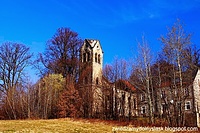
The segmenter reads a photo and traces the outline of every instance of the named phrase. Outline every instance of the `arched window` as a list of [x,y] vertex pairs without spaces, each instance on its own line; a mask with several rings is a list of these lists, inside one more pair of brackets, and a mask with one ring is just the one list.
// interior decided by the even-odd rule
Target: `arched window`
[[146,114],[146,106],[142,106],[141,109],[141,114]]
[[189,101],[188,100],[185,104],[185,110],[190,110],[191,108],[191,102]]
[[136,109],[136,99],[134,98],[133,108]]
[[95,53],[95,62],[97,62],[97,53]]
[[83,53],[83,62],[86,62],[86,53]]
[[99,80],[97,76],[96,81],[96,85],[98,85],[99,84]]
[[90,53],[88,51],[87,56],[87,61],[90,61]]
[[100,65],[100,58],[101,58],[99,53],[98,56],[98,62]]

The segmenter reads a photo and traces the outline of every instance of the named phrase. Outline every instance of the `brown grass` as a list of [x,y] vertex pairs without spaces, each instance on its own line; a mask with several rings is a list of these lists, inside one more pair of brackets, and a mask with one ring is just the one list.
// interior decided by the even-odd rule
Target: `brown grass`
[[61,119],[41,120],[1,120],[0,123],[0,132],[6,133],[10,133],[14,132],[19,133],[30,133],[42,133],[46,132],[55,133],[113,133],[131,133],[137,130],[141,132],[142,133],[146,133],[150,132],[155,133],[162,133],[160,132],[168,133],[172,133],[172,131],[160,131],[162,130],[154,131],[149,131],[151,130],[155,130],[158,128],[154,127],[149,128],[139,127],[134,127],[125,122],[109,121],[104,121],[96,119],[84,120],[86,119],[73,119],[67,118],[65,119]]

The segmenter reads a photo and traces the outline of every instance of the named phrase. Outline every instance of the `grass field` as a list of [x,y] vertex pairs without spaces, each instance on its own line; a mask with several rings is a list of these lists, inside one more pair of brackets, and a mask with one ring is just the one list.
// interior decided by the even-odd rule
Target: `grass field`
[[112,126],[103,124],[104,123],[91,123],[86,121],[80,120],[75,121],[71,119],[54,119],[52,120],[16,120],[0,121],[0,132],[34,132],[32,133],[36,132],[45,133],[43,132],[50,133],[48,132],[56,133],[54,132],[63,133],[89,133],[89,132],[93,133],[97,132],[102,133],[111,132],[112,130]]
[[[95,120],[84,120],[80,119],[76,120],[67,118],[66,119],[62,119],[42,120],[1,120],[0,123],[0,133],[14,133],[12,132],[19,133],[67,133],[115,133],[125,133],[126,129],[126,133],[135,132],[137,131],[132,131],[131,127],[128,128],[131,131],[127,130],[127,126],[125,127],[120,126],[117,124]],[[149,133],[147,132],[160,133],[162,132],[167,133],[173,133],[170,131],[149,131],[151,130],[141,131],[145,128],[139,127],[138,128],[134,128],[135,129],[139,129],[141,133]],[[121,130],[123,131],[118,131]]]

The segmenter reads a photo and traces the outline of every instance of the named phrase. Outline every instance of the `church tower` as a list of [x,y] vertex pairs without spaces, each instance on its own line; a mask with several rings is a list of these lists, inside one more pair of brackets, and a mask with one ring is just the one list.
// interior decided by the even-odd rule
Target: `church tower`
[[80,89],[83,100],[83,106],[84,116],[87,117],[100,117],[100,116],[102,112],[102,86],[102,77],[103,57],[103,53],[102,48],[99,41],[98,40],[86,39],[85,39],[80,51],[80,72],[79,81]]

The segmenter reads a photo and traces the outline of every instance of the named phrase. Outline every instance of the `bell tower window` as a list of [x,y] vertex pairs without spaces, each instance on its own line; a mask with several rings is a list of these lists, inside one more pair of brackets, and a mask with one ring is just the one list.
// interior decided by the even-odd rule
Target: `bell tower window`
[[95,53],[95,62],[97,62],[97,53]]
[[98,85],[99,84],[99,80],[97,76],[96,81],[96,85]]
[[136,109],[136,99],[134,99],[133,108]]
[[87,56],[87,61],[90,61],[90,53],[88,51]]
[[86,53],[83,53],[83,62],[86,62]]
[[100,57],[101,57],[99,53],[98,55],[98,62],[100,65],[100,59],[101,61]]

